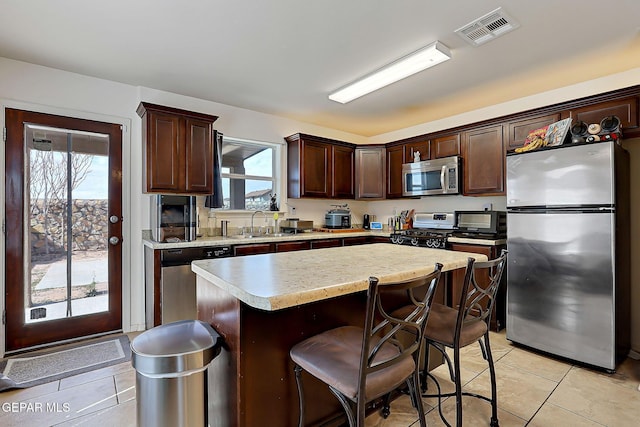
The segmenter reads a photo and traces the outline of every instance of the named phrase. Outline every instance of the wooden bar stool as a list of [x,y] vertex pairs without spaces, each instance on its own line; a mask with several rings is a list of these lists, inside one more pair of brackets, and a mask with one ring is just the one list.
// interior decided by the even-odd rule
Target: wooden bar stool
[[[507,251],[503,250],[498,258],[485,262],[477,262],[469,257],[460,299],[457,306],[453,308],[440,304],[434,303],[425,329],[424,338],[427,344],[425,354],[425,367],[428,366],[429,359],[428,345],[433,346],[442,353],[448,365],[450,376],[455,385],[455,393],[440,393],[440,387],[434,376],[428,373],[426,367],[423,373],[423,385],[426,385],[426,376],[431,377],[436,383],[438,394],[423,394],[423,397],[439,397],[439,414],[446,425],[450,426],[443,414],[440,403],[442,397],[456,396],[456,426],[462,426],[462,395],[484,399],[492,404],[492,413],[490,423],[492,427],[498,427],[497,406],[497,392],[495,372],[489,337],[489,325],[497,291],[500,285],[506,262]],[[462,391],[460,375],[460,349],[476,342],[479,343],[484,358],[488,363],[491,382],[491,398],[476,394]],[[446,348],[453,349],[453,367],[450,359],[446,352]]]
[[[301,375],[302,369],[327,384],[345,410],[350,426],[364,426],[366,403],[392,392],[406,382],[414,406],[418,412],[421,427],[425,427],[426,423],[420,394],[418,357],[426,323],[437,285],[441,274],[442,264],[436,264],[435,270],[429,274],[413,280],[390,283],[380,283],[376,277],[369,278],[366,313],[363,327],[347,326],[336,328],[311,337],[295,345],[289,353],[294,363],[300,403],[299,426],[304,426],[305,404]],[[388,301],[397,301],[398,293],[406,293],[411,308],[404,317],[395,317],[390,314],[396,307],[385,307]]]

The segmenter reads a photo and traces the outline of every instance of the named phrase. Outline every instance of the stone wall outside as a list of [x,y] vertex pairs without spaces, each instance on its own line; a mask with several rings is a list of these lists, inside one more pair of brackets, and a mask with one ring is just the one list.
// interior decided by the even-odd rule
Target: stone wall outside
[[[53,259],[65,253],[64,246],[66,239],[66,201],[50,201],[49,206],[47,230],[45,230],[45,215],[42,199],[32,203],[31,232],[31,247],[33,259]],[[108,239],[108,200],[89,200],[79,199],[73,201],[72,222],[73,226],[72,231],[72,251],[98,251],[107,249]]]

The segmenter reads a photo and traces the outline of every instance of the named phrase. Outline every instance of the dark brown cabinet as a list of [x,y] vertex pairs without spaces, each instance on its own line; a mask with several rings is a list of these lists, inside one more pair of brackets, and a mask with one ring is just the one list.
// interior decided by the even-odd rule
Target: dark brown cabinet
[[334,238],[336,239],[331,239],[313,240],[311,243],[311,248],[314,249],[337,247],[343,246],[343,240],[338,238]]
[[402,197],[402,190],[403,186],[402,179],[402,165],[404,162],[404,145],[397,145],[399,146],[388,147],[386,151],[386,198],[398,198]]
[[239,245],[233,247],[233,252],[234,256],[240,256],[261,254],[272,253],[275,249],[273,244],[267,243],[257,243],[253,244],[249,244]]
[[363,245],[364,244],[370,243],[370,240],[368,236],[357,236],[359,237],[354,237],[344,238],[343,241],[343,246]]
[[136,111],[142,119],[143,138],[143,191],[147,193],[194,194],[213,194],[213,171],[214,159],[213,140],[214,136],[213,124],[218,117],[142,102]]
[[[503,274],[501,284],[497,294],[490,325],[493,331],[499,331],[505,327],[506,317],[506,270]],[[507,247],[504,245],[496,245],[492,246],[452,243],[451,250],[458,251],[482,254],[487,256],[489,260],[497,258],[502,250]],[[452,272],[452,281],[450,289],[450,297],[449,306],[455,306],[458,304],[465,275],[465,269],[457,269]],[[488,280],[488,277],[484,271],[485,276],[476,278],[481,284],[483,280]]]
[[287,142],[288,198],[332,198],[353,199],[355,195],[355,145],[304,134],[295,134],[285,138]]
[[434,138],[431,142],[433,153],[432,158],[440,158],[460,155],[460,136],[461,135],[457,134],[450,135]]
[[332,157],[332,172],[331,177],[332,189],[331,198],[351,199],[355,199],[355,147],[351,146],[332,145],[331,149]]
[[385,181],[386,173],[385,162],[386,150],[384,146],[356,148],[355,153],[356,158],[355,162],[356,178],[356,199],[385,199]]
[[629,133],[637,130],[639,126],[638,107],[638,102],[640,98],[636,95],[619,99],[615,99],[573,108],[563,114],[564,116],[571,117],[573,122],[582,121],[588,124],[596,123],[600,123],[602,119],[608,116],[616,116],[620,119],[623,135],[625,135],[625,129]]
[[280,242],[276,243],[276,252],[286,252],[293,251],[306,250],[311,249],[311,241],[295,241],[293,242]]
[[551,114],[547,114],[510,121],[507,126],[508,128],[508,132],[506,140],[506,150],[511,150],[523,146],[527,136],[528,136],[531,131],[542,128],[560,120],[561,116],[560,113],[553,113]]
[[493,125],[465,131],[463,135],[462,145],[463,159],[463,195],[504,195],[505,179],[505,157],[503,143],[503,125]]
[[421,141],[417,141],[411,142],[404,144],[404,163],[413,163],[415,158],[414,155],[416,152],[420,152],[420,161],[425,161],[431,159],[431,145],[429,140],[425,140]]

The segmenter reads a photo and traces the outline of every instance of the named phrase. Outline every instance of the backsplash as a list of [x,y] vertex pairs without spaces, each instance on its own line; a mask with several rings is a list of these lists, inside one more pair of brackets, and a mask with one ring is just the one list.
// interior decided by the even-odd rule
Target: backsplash
[[[347,204],[352,213],[352,227],[357,228],[361,227],[364,214],[374,215],[374,220],[386,225],[388,219],[396,212],[413,209],[419,212],[466,210],[483,210],[485,206],[490,205],[492,210],[506,210],[506,197],[429,196],[415,199],[400,199],[373,201],[322,199],[289,199],[287,204],[283,204],[278,215],[278,222],[284,219],[295,218],[313,221],[315,227],[323,227],[325,213],[337,205]],[[238,234],[243,227],[250,227],[252,214],[238,211],[215,210],[216,235],[220,235],[220,220],[229,221],[229,234]],[[204,197],[197,197],[197,204],[202,232],[206,237],[209,209],[204,207]],[[276,212],[264,211],[267,218],[266,225],[263,215],[257,214],[254,218],[254,225],[273,227],[275,222],[272,215]]]

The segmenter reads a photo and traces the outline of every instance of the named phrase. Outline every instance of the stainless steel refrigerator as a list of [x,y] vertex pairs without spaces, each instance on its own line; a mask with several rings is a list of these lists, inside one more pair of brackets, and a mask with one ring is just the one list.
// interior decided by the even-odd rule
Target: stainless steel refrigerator
[[627,152],[615,142],[602,142],[590,144],[567,145],[507,156],[507,246],[509,250],[507,272],[507,307],[506,330],[507,339],[548,353],[609,370],[615,370],[616,364],[628,354],[630,341],[629,161]]

